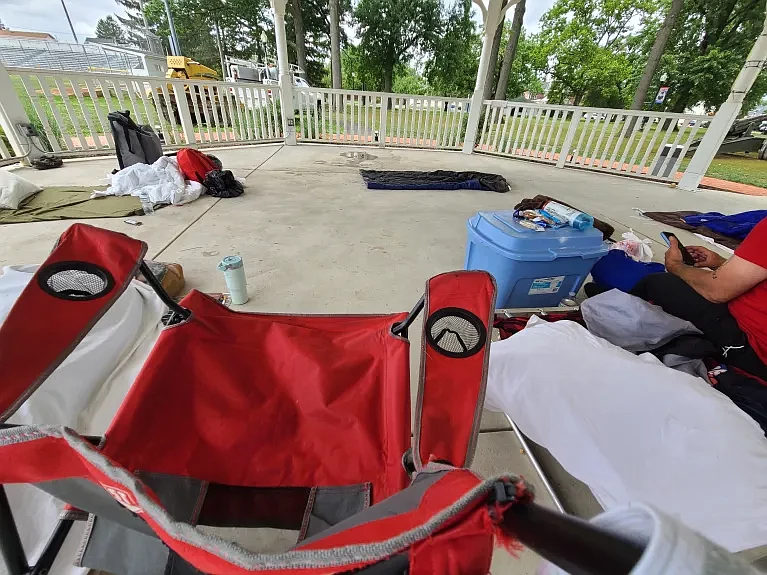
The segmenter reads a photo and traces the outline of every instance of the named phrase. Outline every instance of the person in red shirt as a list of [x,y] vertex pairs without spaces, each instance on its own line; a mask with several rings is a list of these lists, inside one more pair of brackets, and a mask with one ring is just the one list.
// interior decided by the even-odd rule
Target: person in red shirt
[[684,265],[677,239],[670,238],[670,246],[665,255],[665,264],[668,273],[652,274],[640,281],[631,293],[662,307],[666,312],[691,322],[704,333],[704,337],[722,349],[723,361],[767,382],[767,218],[756,225],[730,258],[726,259],[705,247],[697,246],[686,247],[695,261],[695,266]]

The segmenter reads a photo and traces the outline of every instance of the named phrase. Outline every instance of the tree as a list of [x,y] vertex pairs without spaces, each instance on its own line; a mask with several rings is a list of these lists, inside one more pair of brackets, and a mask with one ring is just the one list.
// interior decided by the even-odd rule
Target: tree
[[418,74],[416,70],[408,66],[400,66],[393,82],[393,92],[403,94],[424,95],[428,93],[429,89],[428,83],[423,77]]
[[[216,36],[216,30],[220,31],[222,51],[227,55],[248,60],[253,57],[264,58],[275,53],[268,47],[274,45],[273,26],[268,13],[268,0],[176,0],[170,0],[176,30],[184,55],[223,73],[221,68]],[[151,32],[165,38],[170,35],[163,0],[145,0],[145,12]],[[266,32],[268,46],[264,46],[260,36]]]
[[391,93],[395,67],[399,64],[410,61],[417,51],[428,53],[440,34],[440,0],[360,0],[355,9],[354,15],[363,56],[366,65],[378,72],[382,78],[384,91]]
[[304,21],[301,6],[301,0],[292,0],[292,13],[294,22],[296,55],[297,64],[302,70],[306,71],[307,66],[306,51],[306,33],[304,27]]
[[340,35],[340,25],[339,0],[329,0],[330,32],[331,54],[331,67],[332,85],[334,89],[341,89],[341,58]]
[[[669,90],[666,102],[667,109],[674,112],[681,112],[701,102],[707,109],[715,109],[728,97],[731,86],[744,63],[749,51],[762,29],[765,11],[765,0],[724,0],[717,2],[707,2],[703,0],[686,0],[676,26],[652,83],[658,85],[660,76],[665,73],[668,77],[667,83]],[[767,91],[767,75],[762,72],[752,87],[742,107],[746,110],[758,102]]]
[[516,55],[517,48],[522,30],[523,20],[526,7],[526,0],[520,0],[516,5],[511,29],[508,41],[505,50],[501,69],[495,94],[495,99],[506,99],[506,94],[508,89],[509,77],[511,71],[511,67]]
[[668,11],[661,27],[656,36],[641,78],[635,92],[630,109],[639,110],[643,108],[649,89],[661,58],[665,50],[667,43],[676,23],[678,17],[683,5],[684,0],[672,0],[671,6]]
[[124,30],[124,38],[129,43],[144,49],[148,49],[148,42],[145,36],[144,20],[142,16],[142,2],[139,0],[115,0],[116,4],[124,9],[124,15],[114,15]]
[[[328,15],[328,5],[327,0],[300,0],[300,7],[301,19],[297,21],[293,7],[286,15],[286,28],[288,39],[288,51],[290,61],[296,63],[306,71],[306,78],[311,85],[321,85],[325,82],[326,64],[330,51],[330,25],[331,21]],[[348,0],[339,4],[341,15],[348,4]],[[342,31],[339,42],[343,44],[345,38]],[[295,42],[289,39],[295,37]]]
[[[496,69],[503,31],[505,23],[505,13],[504,11],[502,17],[497,27],[493,37],[490,55],[490,64],[486,75],[485,84],[483,95],[483,100],[488,100],[493,92]],[[507,4],[507,0],[503,0],[502,7],[503,9]]]
[[121,26],[113,16],[110,15],[103,18],[98,21],[95,30],[97,38],[107,39],[111,40],[117,44],[125,44],[125,34]]
[[481,38],[478,32],[476,23],[472,17],[472,0],[457,0],[444,12],[442,25],[443,33],[436,41],[431,57],[426,63],[426,76],[433,90],[438,94],[445,96],[465,97],[472,92],[475,84],[481,45]]
[[363,62],[363,58],[359,47],[349,44],[343,50],[341,55],[342,84],[346,89],[357,90],[364,90],[379,91],[382,85],[381,78],[376,73],[365,66]]
[[0,30],[7,30],[7,26],[0,20]]
[[542,52],[548,55],[549,61],[545,71],[553,78],[548,100],[555,102],[571,101],[576,106],[583,102],[598,106],[625,107],[633,80],[638,76],[631,64],[636,61],[631,51],[639,49],[640,44],[630,41],[636,31],[636,25],[657,11],[657,0],[557,0],[553,7],[541,17],[540,47]]
[[[523,28],[520,34],[516,52],[516,56],[512,62],[506,91],[499,99],[516,99],[522,97],[526,91],[534,95],[544,93],[542,69],[545,69],[547,57],[541,51],[538,39],[535,35],[529,35]],[[507,36],[511,36],[511,27],[509,27]]]

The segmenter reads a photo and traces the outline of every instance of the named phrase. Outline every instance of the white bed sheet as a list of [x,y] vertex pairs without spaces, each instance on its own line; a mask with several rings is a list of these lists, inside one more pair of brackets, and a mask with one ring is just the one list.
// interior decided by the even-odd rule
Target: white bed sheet
[[646,502],[676,518],[733,552],[767,544],[767,440],[759,426],[728,399],[701,379],[667,368],[651,354],[635,355],[594,336],[575,322],[563,321],[548,323],[533,316],[526,329],[491,346],[486,403],[488,409],[507,413],[527,436],[548,449],[570,474],[587,484],[607,510],[635,501]]
[[[120,405],[161,331],[160,320],[165,308],[154,292],[145,284],[135,280],[70,355],[10,419],[10,423],[23,424],[27,423],[65,425],[85,434],[96,435],[103,434]],[[8,485],[6,489],[25,550],[30,561],[36,561],[56,523],[64,503],[29,485]],[[14,303],[38,266],[6,266],[0,279],[0,324],[5,319]],[[82,575],[89,570],[73,567],[83,528],[82,522],[76,522],[51,570],[51,575]],[[0,575],[5,572],[0,562]]]

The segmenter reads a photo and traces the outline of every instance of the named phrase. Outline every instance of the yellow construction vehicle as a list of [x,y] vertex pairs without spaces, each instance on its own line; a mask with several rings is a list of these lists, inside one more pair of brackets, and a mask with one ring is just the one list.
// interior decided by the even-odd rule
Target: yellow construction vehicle
[[[165,76],[168,79],[220,81],[220,76],[216,71],[190,58],[183,56],[167,56],[167,68]],[[220,122],[220,106],[217,96],[208,93],[202,94],[200,87],[195,87],[191,92],[188,84],[184,89],[190,113],[192,117],[193,123],[197,123],[194,102],[203,122],[214,122],[213,114],[217,113]],[[164,97],[162,88],[157,88],[156,90],[162,111],[166,119],[174,119],[176,123],[181,123],[173,85],[169,83],[167,89],[173,114],[171,117]],[[151,87],[147,92],[147,96],[151,96]],[[206,109],[208,116],[211,120],[206,120]]]
[[221,79],[216,71],[190,58],[182,56],[167,56],[167,63],[166,78],[187,79],[202,79],[219,81]]

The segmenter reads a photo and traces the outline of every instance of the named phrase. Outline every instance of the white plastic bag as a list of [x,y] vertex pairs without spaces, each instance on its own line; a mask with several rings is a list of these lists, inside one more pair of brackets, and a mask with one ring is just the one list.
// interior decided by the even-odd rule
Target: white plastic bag
[[623,239],[611,245],[610,250],[615,249],[623,251],[635,261],[647,263],[652,261],[653,255],[650,239],[641,239],[635,235],[631,228],[629,231],[622,234]]

